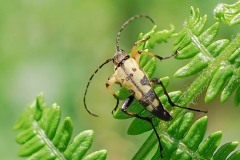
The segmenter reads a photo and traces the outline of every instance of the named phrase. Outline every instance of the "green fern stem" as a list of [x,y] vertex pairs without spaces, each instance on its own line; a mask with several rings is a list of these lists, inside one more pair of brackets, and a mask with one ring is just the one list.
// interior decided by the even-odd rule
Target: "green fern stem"
[[[40,138],[42,141],[43,139],[44,143],[42,145],[46,144],[48,149],[49,149],[49,151],[53,153],[56,157],[57,158],[60,160],[66,160],[66,159],[62,153],[58,150],[50,139],[46,136],[45,131],[40,127],[42,126],[39,126],[38,122],[33,119],[32,120],[32,125],[33,129]],[[36,143],[39,140],[39,139],[36,139]],[[28,148],[30,149],[26,151],[28,151],[32,149]],[[41,147],[39,146],[38,146],[39,148]],[[37,144],[36,145],[37,147]]]
[[144,143],[139,149],[132,159],[133,160],[145,159],[148,155],[148,153],[153,149],[151,148],[157,144],[156,137],[156,135],[153,131],[149,137],[148,137]]

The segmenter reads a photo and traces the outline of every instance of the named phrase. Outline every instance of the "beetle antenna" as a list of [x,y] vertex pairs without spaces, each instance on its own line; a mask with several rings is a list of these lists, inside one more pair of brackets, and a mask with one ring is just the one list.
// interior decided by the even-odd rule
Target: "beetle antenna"
[[119,43],[120,39],[120,35],[124,28],[131,22],[136,19],[141,18],[146,18],[150,20],[154,25],[155,23],[154,22],[149,16],[145,15],[138,15],[134,16],[126,21],[121,27],[117,35],[116,42],[116,52],[117,54],[119,50],[120,51]]
[[86,97],[87,91],[91,81],[94,76],[98,71],[100,69],[106,64],[110,62],[111,61],[113,61],[113,58],[109,58],[111,59],[108,59],[98,67],[95,71],[91,76],[88,82],[85,90],[83,102],[84,102],[84,106],[88,113],[92,115],[93,116],[98,117],[98,115],[94,114],[91,112],[90,111],[87,107],[86,102]]

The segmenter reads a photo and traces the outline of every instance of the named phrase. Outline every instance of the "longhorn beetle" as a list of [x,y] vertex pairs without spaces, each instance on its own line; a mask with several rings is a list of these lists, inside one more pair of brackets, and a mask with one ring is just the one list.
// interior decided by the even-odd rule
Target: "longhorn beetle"
[[155,57],[160,60],[168,59],[178,54],[178,51],[168,56],[164,57],[142,50],[137,50],[137,46],[142,43],[144,43],[149,40],[150,37],[137,41],[133,46],[131,51],[132,53],[132,57],[126,54],[124,50],[120,49],[119,45],[120,39],[120,35],[124,28],[131,22],[136,19],[141,18],[145,18],[149,20],[154,24],[154,22],[149,16],[145,15],[136,15],[125,22],[121,27],[117,35],[116,42],[116,51],[114,57],[108,59],[102,64],[97,68],[90,78],[87,84],[83,100],[85,108],[88,112],[90,114],[94,116],[98,116],[89,111],[86,105],[86,96],[89,85],[92,79],[97,72],[106,64],[112,61],[114,64],[114,74],[107,79],[106,87],[112,95],[116,98],[117,102],[115,107],[112,112],[112,115],[116,110],[119,103],[119,98],[111,88],[110,88],[112,84],[118,83],[129,91],[131,95],[123,102],[121,109],[127,115],[141,119],[150,123],[157,137],[159,145],[161,156],[162,157],[163,148],[160,141],[160,137],[154,125],[151,117],[143,117],[136,113],[130,112],[129,113],[128,108],[135,98],[141,105],[154,116],[155,116],[162,120],[170,121],[172,118],[169,112],[165,108],[153,89],[152,84],[162,85],[161,86],[163,89],[165,95],[167,96],[169,104],[173,107],[177,107],[194,111],[207,113],[201,110],[190,108],[186,108],[173,103],[166,89],[161,81],[157,78],[149,79],[145,72],[142,69],[139,64],[141,54],[146,54],[150,56]]

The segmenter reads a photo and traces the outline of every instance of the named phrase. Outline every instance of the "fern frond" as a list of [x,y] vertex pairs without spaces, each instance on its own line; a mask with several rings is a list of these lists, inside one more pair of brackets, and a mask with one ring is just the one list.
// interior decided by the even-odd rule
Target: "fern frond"
[[239,1],[234,4],[224,4],[222,3],[217,5],[217,6],[214,10],[214,14],[216,19],[219,21],[231,26],[237,24],[239,24],[240,22],[240,1]]
[[72,136],[73,128],[72,120],[68,117],[66,117],[61,125],[59,126],[61,115],[61,111],[60,107],[55,104],[48,106],[44,105],[43,96],[39,95],[33,103],[29,106],[26,109],[21,116],[16,122],[13,129],[21,131],[16,138],[16,142],[22,145],[19,151],[18,155],[22,157],[30,157],[27,159],[51,159],[68,160],[66,159],[77,160],[81,159],[88,160],[105,160],[107,154],[106,150],[102,150],[92,153],[89,155],[85,156],[86,152],[90,149],[93,139],[94,132],[91,130],[87,130],[80,133],[70,142]]
[[[187,59],[192,58],[190,62],[186,65],[178,70],[174,75],[175,77],[179,77],[181,78],[191,76],[199,72],[199,75],[188,89],[182,98],[186,102],[181,105],[185,105],[193,100],[208,86],[207,93],[206,92],[205,102],[208,102],[214,99],[217,95],[221,93],[221,102],[225,102],[230,96],[240,85],[240,62],[239,64],[240,56],[240,34],[236,35],[236,37],[230,42],[229,40],[225,39],[214,41],[218,31],[219,25],[217,22],[205,30],[204,29],[206,22],[206,15],[202,17],[200,15],[199,9],[190,8],[192,13],[189,19],[185,22],[183,30],[177,34],[177,37],[175,43],[175,49],[180,48],[178,56],[175,57],[178,59]],[[239,101],[237,94],[240,92],[236,92],[237,105]]]
[[[216,23],[204,31],[207,16],[200,17],[200,13],[198,9],[196,10],[191,7],[192,15],[185,23],[183,29],[179,34],[174,34],[173,30],[168,32],[167,38],[176,37],[175,46],[174,51],[180,48],[177,58],[180,59],[193,58],[191,62],[174,74],[178,77],[187,77],[199,72],[203,72],[192,84],[187,91],[183,93],[179,91],[170,92],[169,94],[173,102],[181,105],[182,106],[189,106],[207,85],[211,82],[210,87],[216,87],[221,88],[227,78],[231,78],[225,88],[222,94],[226,96],[233,92],[234,88],[239,87],[239,75],[238,71],[239,67],[236,57],[240,55],[238,51],[240,39],[239,35],[232,41],[225,39],[214,41],[218,28],[218,23]],[[158,86],[154,86],[154,89],[159,97],[165,108],[171,113],[173,120],[169,122],[161,121],[157,118],[153,118],[154,123],[161,138],[161,142],[164,148],[163,155],[164,159],[183,160],[193,159],[196,160],[207,160],[211,159],[216,160],[225,160],[228,156],[227,160],[240,159],[240,151],[234,151],[238,144],[237,142],[233,142],[227,143],[219,147],[223,133],[219,131],[213,133],[204,140],[207,124],[207,115],[194,122],[193,118],[194,116],[192,112],[172,107],[168,102],[167,98],[164,94],[162,88]],[[160,160],[160,155],[158,148],[154,156],[150,155],[155,146],[158,146],[157,138],[153,131],[144,143],[134,156],[133,160],[145,159]],[[151,125],[144,121],[135,118],[130,125],[128,130],[128,134],[133,135],[138,135],[153,129]],[[142,38],[148,36],[153,37],[153,41],[147,43],[139,47],[139,49],[147,49],[151,48],[157,43],[166,41],[167,39],[163,41],[159,38],[153,36],[155,35],[155,27],[148,33],[139,37]],[[140,63],[142,67],[150,78],[152,76],[157,62],[152,59],[148,62],[143,56],[141,60],[145,61]],[[148,116],[151,114],[143,108],[137,101],[134,101],[128,109],[142,116]],[[131,94],[125,89],[123,88],[115,93],[123,100]],[[132,117],[124,115],[119,108],[115,114],[115,118],[123,119]],[[169,83],[169,78],[165,77],[160,80],[164,82],[164,86],[167,87]],[[235,103],[239,103],[239,88],[236,94],[238,101]],[[223,74],[220,76],[216,73],[218,72]],[[224,64],[229,67],[224,68]],[[219,71],[220,68],[224,70]]]

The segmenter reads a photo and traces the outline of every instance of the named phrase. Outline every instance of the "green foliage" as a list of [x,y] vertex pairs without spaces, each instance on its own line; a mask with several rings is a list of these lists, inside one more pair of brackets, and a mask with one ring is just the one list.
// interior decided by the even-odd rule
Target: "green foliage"
[[67,116],[59,127],[59,124],[61,116],[61,111],[60,107],[55,104],[50,106],[46,106],[43,101],[43,96],[39,95],[33,103],[29,106],[26,109],[21,116],[16,122],[13,129],[21,131],[16,138],[16,142],[22,145],[19,151],[18,155],[22,157],[30,157],[27,159],[45,159],[47,160],[52,159],[67,160],[65,159],[77,160],[81,159],[86,160],[105,160],[107,154],[106,150],[97,151],[85,156],[86,152],[89,150],[93,140],[93,136],[94,132],[91,130],[87,130],[80,133],[70,142],[72,135],[73,129],[72,120]]
[[[139,46],[139,49],[147,50],[154,47],[156,43],[166,42],[170,38],[175,38],[174,49],[180,51],[176,59],[188,59],[192,58],[189,63],[177,71],[173,76],[184,78],[198,73],[198,77],[193,82],[185,92],[176,91],[168,92],[173,102],[186,107],[193,103],[198,96],[208,87],[205,99],[206,103],[212,100],[221,92],[221,102],[225,102],[236,89],[235,99],[236,105],[240,105],[240,62],[240,33],[231,41],[227,39],[214,40],[217,34],[219,26],[218,22],[204,30],[207,19],[206,15],[201,17],[198,9],[191,8],[192,15],[185,21],[183,30],[175,34],[173,25],[169,30],[155,31],[156,25],[151,31],[144,35],[140,33],[139,40],[149,36],[151,37],[148,42]],[[90,147],[93,137],[93,131],[85,131],[76,136],[70,144],[73,128],[72,123],[70,118],[65,118],[63,123],[59,127],[61,112],[59,106],[55,105],[48,107],[44,106],[41,94],[32,105],[30,105],[16,123],[14,128],[20,130],[16,140],[22,146],[19,152],[19,156],[26,157],[30,159],[82,159],[87,160],[100,159],[106,159],[106,150],[98,151],[86,156],[85,155]],[[163,155],[164,159],[181,160],[187,160],[191,159],[198,160],[206,160],[210,159],[217,160],[236,160],[240,159],[240,151],[235,151],[239,142],[230,142],[219,146],[221,141],[222,135],[222,131],[217,131],[204,138],[207,126],[208,117],[204,116],[194,122],[194,114],[185,110],[172,107],[169,103],[161,87],[156,85],[154,88],[161,101],[167,110],[171,113],[173,120],[169,122],[161,121],[155,117],[152,119],[161,138],[161,142],[164,148]],[[156,136],[153,131],[144,143],[134,156],[133,160],[145,159],[160,160],[160,155]],[[239,2],[233,5],[222,5],[228,9],[220,10],[215,10],[215,16],[220,21],[232,25],[239,23]],[[136,135],[152,130],[151,124],[138,119],[134,119],[130,125],[127,134]],[[150,78],[152,77],[156,67],[156,61],[153,57],[150,61],[146,55],[142,55],[140,64]],[[135,99],[128,109],[143,116],[148,116],[150,115]],[[126,89],[122,88],[115,93],[123,100],[130,95]],[[123,119],[132,118],[122,113],[119,108],[114,114],[115,118]],[[169,84],[169,78],[164,76],[161,80],[166,88]],[[228,11],[232,6],[234,11],[231,15],[227,15]],[[150,153],[154,152],[153,149],[156,149],[155,154],[151,157]]]
[[[183,98],[185,102],[183,105],[193,101],[202,91],[204,89],[208,86],[207,93],[206,92],[205,102],[209,102],[213,100],[217,95],[221,93],[221,97],[220,98],[221,102],[225,102],[236,89],[240,87],[240,34],[236,35],[236,36],[231,42],[227,39],[223,39],[215,41],[214,40],[217,34],[219,28],[219,24],[217,22],[205,30],[204,29],[206,22],[206,15],[202,17],[200,16],[199,9],[195,9],[191,8],[192,15],[189,18],[184,24],[183,30],[178,33],[174,44],[175,46],[175,50],[180,47],[179,52],[176,58],[181,59],[187,59],[192,58],[190,62],[183,67],[178,70],[174,75],[176,77],[187,77],[199,73],[198,77],[195,80],[188,89],[185,94]],[[239,105],[239,89],[236,93],[235,99],[236,105]]]
[[[236,104],[240,103],[240,70],[239,66],[240,50],[240,35],[238,34],[232,41],[225,39],[214,41],[220,24],[216,23],[204,30],[205,24],[207,19],[206,15],[201,18],[199,9],[190,8],[192,15],[185,21],[183,30],[176,34],[173,33],[174,29],[155,32],[155,27],[148,33],[144,35],[140,35],[140,39],[150,35],[150,41],[140,46],[139,49],[147,49],[154,47],[155,44],[166,41],[170,36],[176,39],[174,43],[174,51],[178,49],[179,53],[176,57],[178,59],[186,59],[193,58],[190,62],[175,73],[175,77],[187,77],[199,73],[195,80],[183,94],[179,91],[171,92],[169,94],[173,102],[186,107],[193,103],[197,96],[208,86],[205,101],[209,101],[213,99],[222,91],[221,96],[221,101],[225,102],[237,87],[238,87],[235,98]],[[198,160],[206,160],[211,159],[222,160],[226,160],[240,159],[240,151],[234,151],[239,144],[236,142],[229,142],[219,147],[222,136],[222,131],[217,131],[211,134],[204,140],[208,119],[206,115],[194,122],[193,118],[194,116],[192,112],[172,107],[168,102],[167,98],[163,93],[162,87],[154,86],[156,92],[166,109],[171,113],[173,120],[169,122],[161,121],[154,116],[153,121],[161,138],[161,142],[164,148],[163,155],[164,159],[183,160],[187,160],[191,159]],[[159,148],[153,157],[149,157],[154,147],[158,145],[156,136],[153,131],[142,146],[137,152],[132,160],[145,159],[160,159]],[[136,135],[152,130],[151,126],[146,122],[139,119],[134,119],[130,125],[127,134]],[[142,67],[151,79],[156,66],[156,61],[153,59],[146,61],[146,56],[143,56],[140,63]],[[143,108],[137,101],[134,101],[128,109],[143,116],[148,116],[151,114]],[[129,92],[123,88],[115,93],[123,100],[129,96]],[[120,119],[131,118],[122,113],[118,108],[114,116]],[[160,80],[164,82],[165,88],[169,83],[169,78],[165,77]],[[157,37],[158,33],[165,33],[164,40]]]
[[240,22],[240,1],[239,1],[234,4],[220,4],[216,7],[214,11],[215,17],[218,21],[222,22],[231,26],[237,24],[239,24]]

